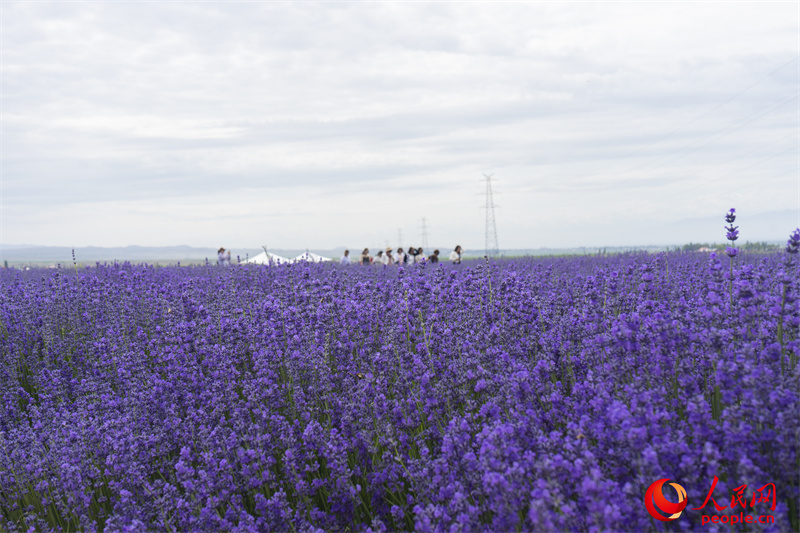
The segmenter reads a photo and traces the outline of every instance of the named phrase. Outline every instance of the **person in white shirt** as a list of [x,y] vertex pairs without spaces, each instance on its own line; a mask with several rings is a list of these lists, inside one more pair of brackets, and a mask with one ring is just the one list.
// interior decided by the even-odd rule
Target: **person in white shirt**
[[405,257],[406,255],[403,250],[403,248],[399,247],[395,255],[395,263],[399,266],[403,265],[405,261]]
[[450,255],[450,261],[454,264],[460,264],[461,262],[462,253],[462,249],[460,245],[457,245],[454,250]]
[[415,262],[417,263],[421,263],[426,259],[424,254],[423,252],[423,248],[418,248],[417,250],[417,254],[415,257]]
[[340,264],[345,265],[350,265],[349,250],[345,250],[343,255],[340,259]]
[[225,262],[225,251],[224,247],[221,247],[218,251],[218,265],[220,266],[224,266]]
[[224,265],[226,266],[230,266],[231,264],[231,254],[230,250],[226,250],[224,260]]
[[392,249],[388,246],[383,255],[382,260],[382,261],[384,265],[393,265]]
[[408,265],[412,265],[415,263],[416,251],[413,247],[408,247],[407,253],[405,259],[405,264]]

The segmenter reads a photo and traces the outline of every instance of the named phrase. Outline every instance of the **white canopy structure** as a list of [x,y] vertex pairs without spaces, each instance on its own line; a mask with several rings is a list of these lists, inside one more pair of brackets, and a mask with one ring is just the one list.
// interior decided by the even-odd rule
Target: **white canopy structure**
[[316,254],[312,252],[305,252],[292,259],[293,262],[307,261],[308,262],[319,262],[332,261],[332,259]]
[[262,264],[275,265],[286,264],[294,261],[270,252],[265,251],[245,261],[245,263],[250,264]]

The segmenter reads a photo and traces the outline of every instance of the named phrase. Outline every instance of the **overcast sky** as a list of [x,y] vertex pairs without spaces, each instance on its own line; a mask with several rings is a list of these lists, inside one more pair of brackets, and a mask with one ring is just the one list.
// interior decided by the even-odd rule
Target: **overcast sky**
[[[309,3],[227,2],[2,2],[2,243],[74,246],[173,245],[286,248],[395,245],[402,230],[404,245],[420,243],[421,219],[426,217],[432,245],[484,247],[483,174],[493,174],[499,247],[519,248],[680,243],[688,239],[724,241],[723,214],[736,206],[744,240],[784,239],[800,223],[799,106],[800,13],[796,2],[632,3]],[[748,219],[771,221],[748,232]]]

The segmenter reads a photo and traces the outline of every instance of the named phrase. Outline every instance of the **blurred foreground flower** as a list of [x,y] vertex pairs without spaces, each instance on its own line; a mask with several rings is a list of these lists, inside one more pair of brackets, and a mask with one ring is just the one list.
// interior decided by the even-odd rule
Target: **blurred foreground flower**
[[791,234],[787,243],[786,252],[793,254],[797,254],[800,249],[800,227]]

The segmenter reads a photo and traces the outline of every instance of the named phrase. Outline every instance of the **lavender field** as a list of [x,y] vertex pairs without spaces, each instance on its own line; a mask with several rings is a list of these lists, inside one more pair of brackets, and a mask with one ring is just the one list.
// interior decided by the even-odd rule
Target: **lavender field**
[[[776,488],[775,524],[749,530],[798,531],[800,410],[798,255],[784,252],[771,255],[677,253],[482,261],[401,268],[301,264],[272,267],[157,267],[127,264],[53,270],[3,271],[0,295],[0,509],[6,530],[247,531],[333,530],[504,531],[629,531],[726,528],[700,524],[700,507],[717,475],[714,499],[730,513],[733,489],[748,484],[747,492],[772,482]],[[653,520],[642,502],[648,485],[661,478],[676,480],[687,490],[688,510],[668,525]]]

